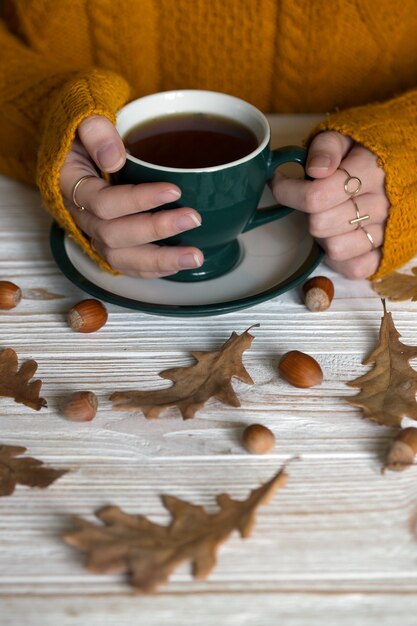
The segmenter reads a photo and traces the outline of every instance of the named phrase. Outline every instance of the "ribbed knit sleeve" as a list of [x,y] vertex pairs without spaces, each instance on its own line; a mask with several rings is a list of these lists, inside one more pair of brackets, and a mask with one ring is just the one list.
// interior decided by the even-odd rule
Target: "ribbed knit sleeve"
[[[417,90],[413,90],[386,102],[353,108],[328,116],[313,132],[313,136],[323,130],[334,130],[351,137],[377,155],[379,164],[385,171],[385,187],[390,206],[382,252],[382,259],[378,269],[372,279],[379,278],[401,266],[417,254]],[[360,177],[360,172],[352,173]]]
[[90,256],[104,268],[111,271],[110,267],[92,249],[89,241],[78,228],[64,204],[60,188],[60,171],[69,151],[77,129],[82,120],[92,115],[103,115],[115,123],[115,112],[128,100],[129,88],[125,80],[113,73],[103,70],[93,69],[87,72],[75,75],[54,92],[50,100],[43,122],[43,130],[38,153],[37,174],[37,181],[45,206],[60,225]]
[[45,206],[64,229],[98,262],[100,258],[92,251],[88,241],[78,229],[64,205],[59,186],[60,170],[73,141],[77,127],[83,119],[94,114],[103,115],[114,121],[116,112],[129,98],[130,89],[125,80],[113,72],[92,68],[82,72],[66,71],[56,65],[50,54],[46,59],[39,53],[33,51],[8,32],[4,24],[0,22],[0,172],[18,180],[39,186]]

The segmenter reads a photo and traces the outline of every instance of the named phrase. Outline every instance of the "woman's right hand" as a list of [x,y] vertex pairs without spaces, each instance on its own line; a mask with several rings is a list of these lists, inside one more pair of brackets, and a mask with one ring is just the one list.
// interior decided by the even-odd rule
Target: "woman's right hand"
[[[164,182],[158,183],[111,185],[98,175],[94,163],[101,171],[112,173],[121,169],[126,159],[125,147],[113,124],[104,116],[91,116],[80,124],[76,138],[61,170],[60,184],[65,204],[80,229],[91,238],[92,247],[116,270],[126,275],[145,278],[155,278],[174,274],[183,269],[191,269],[201,266],[204,259],[201,251],[196,247],[159,246],[157,241],[200,226],[201,222],[200,214],[192,208],[179,208],[149,212],[152,209],[177,200],[182,192],[173,184]],[[92,176],[82,182],[76,190],[76,202],[86,209],[81,211],[73,202],[73,189],[82,176]]]

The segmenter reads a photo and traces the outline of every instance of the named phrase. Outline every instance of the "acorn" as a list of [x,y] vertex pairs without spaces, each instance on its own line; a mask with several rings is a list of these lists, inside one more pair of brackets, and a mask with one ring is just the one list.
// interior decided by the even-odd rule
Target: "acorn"
[[299,351],[293,350],[283,355],[278,365],[279,374],[288,382],[295,387],[304,388],[312,387],[321,384],[323,377],[323,373],[319,364],[314,358],[309,355]]
[[242,443],[248,452],[255,454],[264,454],[272,450],[275,445],[275,437],[271,430],[260,424],[255,423],[248,426],[245,429],[242,436]]
[[74,331],[84,333],[91,333],[100,329],[106,322],[108,318],[108,313],[106,308],[100,301],[93,299],[86,299],[77,304],[68,312],[67,319],[70,326]]
[[17,285],[12,282],[8,281],[0,281],[0,309],[7,310],[11,309],[17,306],[21,300],[22,296],[21,289]]
[[72,421],[77,421],[81,422],[90,421],[95,417],[98,406],[98,398],[92,391],[79,391],[71,394],[65,399],[61,407],[61,414],[68,419]]
[[314,312],[324,311],[329,308],[334,296],[334,286],[331,280],[324,276],[318,276],[310,279],[304,283],[303,287],[302,287],[304,302],[308,309]]
[[417,452],[417,427],[407,427],[409,428],[402,429],[392,443],[387,454],[385,465],[382,471],[383,473],[387,469],[394,471],[402,471],[414,464],[414,459]]

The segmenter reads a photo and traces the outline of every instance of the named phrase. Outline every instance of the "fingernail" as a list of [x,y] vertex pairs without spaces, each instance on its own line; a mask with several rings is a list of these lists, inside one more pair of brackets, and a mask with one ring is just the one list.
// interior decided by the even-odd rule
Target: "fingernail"
[[188,253],[179,257],[177,261],[179,267],[186,269],[190,269],[200,267],[201,263],[198,256],[196,254]]
[[331,163],[331,158],[325,155],[316,155],[311,158],[311,159],[308,164],[308,168],[311,168],[323,170],[327,170]]
[[179,231],[185,231],[201,226],[201,222],[196,215],[192,214],[186,214],[179,217],[176,222],[176,225]]
[[117,171],[123,164],[124,160],[124,155],[121,155],[120,150],[115,144],[111,143],[103,145],[98,151],[97,154],[97,159],[102,169],[109,172]]
[[159,194],[154,197],[154,201],[156,204],[156,206],[176,201],[181,195],[181,194],[178,190],[174,189],[169,189]]

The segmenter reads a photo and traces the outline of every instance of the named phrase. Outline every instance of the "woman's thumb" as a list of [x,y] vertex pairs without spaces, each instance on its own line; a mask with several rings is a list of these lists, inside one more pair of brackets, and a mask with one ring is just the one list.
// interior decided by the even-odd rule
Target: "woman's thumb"
[[101,170],[110,173],[118,171],[124,165],[126,158],[126,151],[122,140],[113,124],[105,116],[94,115],[83,120],[78,128],[78,134],[80,139],[90,156]]
[[313,140],[309,148],[306,169],[307,174],[313,178],[325,178],[333,174],[337,169],[351,147],[353,143],[352,139],[337,132],[331,131],[326,131],[317,135]]

